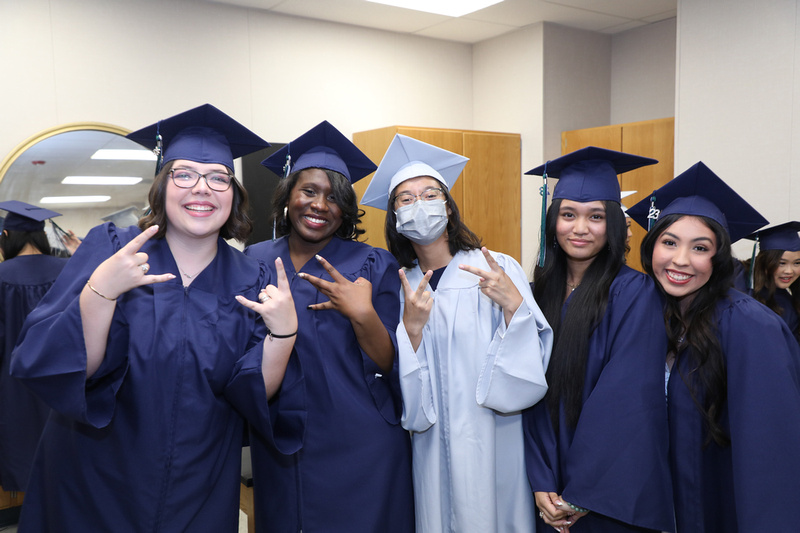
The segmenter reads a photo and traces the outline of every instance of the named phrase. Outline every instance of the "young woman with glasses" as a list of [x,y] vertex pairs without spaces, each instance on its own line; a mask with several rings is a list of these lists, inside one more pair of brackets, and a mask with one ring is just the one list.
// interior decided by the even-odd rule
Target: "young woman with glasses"
[[387,211],[385,232],[388,246],[403,268],[398,272],[402,286],[402,318],[397,328],[400,380],[403,397],[403,427],[411,432],[417,531],[531,532],[535,505],[524,474],[521,410],[536,403],[546,392],[544,376],[552,341],[551,330],[532,297],[523,269],[508,255],[488,251],[460,219],[458,208],[449,192],[467,162],[467,158],[398,134],[388,149],[361,202]]
[[268,400],[280,389],[286,403],[295,395],[302,404],[302,387],[283,382],[298,326],[291,294],[280,260],[268,266],[230,247],[224,239],[244,239],[250,231],[246,194],[232,175],[233,159],[269,145],[242,125],[208,104],[162,121],[128,136],[149,147],[164,143],[164,166],[155,178],[149,194],[151,212],[135,226],[121,229],[108,222],[91,230],[50,291],[26,321],[11,366],[11,372],[54,409],[40,441],[18,531],[235,531],[237,526],[244,418],[266,435],[273,435],[284,452],[296,451],[302,439],[302,420],[287,420],[288,432],[281,432],[285,419],[269,417]]

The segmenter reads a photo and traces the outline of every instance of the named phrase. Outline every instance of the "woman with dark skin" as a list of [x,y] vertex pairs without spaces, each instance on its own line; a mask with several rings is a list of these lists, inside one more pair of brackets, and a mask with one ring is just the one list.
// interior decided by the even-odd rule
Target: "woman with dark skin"
[[763,226],[767,221],[700,161],[628,211],[633,219],[647,229],[649,216],[657,220],[643,241],[641,251],[643,268],[657,283],[664,296],[664,322],[668,339],[665,363],[670,432],[669,439],[677,532],[728,533],[781,530],[800,521],[800,510],[795,502],[800,491],[800,463],[794,450],[800,449],[800,349],[784,322],[771,311],[731,286],[734,272],[730,243]]
[[[348,533],[358,531],[411,532],[414,526],[409,439],[399,423],[401,408],[397,372],[395,330],[399,314],[397,263],[387,251],[356,241],[365,232],[358,227],[360,215],[352,183],[372,172],[376,166],[342,134],[325,121],[271,155],[263,164],[279,174],[286,174],[272,197],[276,239],[249,246],[245,253],[268,262],[283,259],[301,326],[295,346],[308,399],[304,412],[306,427],[303,449],[288,457],[282,456],[256,431],[251,434],[251,454],[253,463],[256,528],[259,532],[323,531]],[[278,392],[272,406],[281,412],[282,394]],[[283,170],[288,160],[292,169]]]

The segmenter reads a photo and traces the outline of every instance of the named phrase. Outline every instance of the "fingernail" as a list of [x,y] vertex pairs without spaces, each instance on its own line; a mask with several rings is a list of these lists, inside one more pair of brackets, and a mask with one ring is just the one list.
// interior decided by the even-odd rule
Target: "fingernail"
[[319,261],[323,259],[322,258],[321,256],[317,254],[316,256],[315,254],[315,258]]
[[304,273],[298,273],[297,275],[302,278],[304,279],[306,278],[306,274]]
[[560,501],[556,501],[555,504],[558,506],[562,506],[563,504],[564,503]]

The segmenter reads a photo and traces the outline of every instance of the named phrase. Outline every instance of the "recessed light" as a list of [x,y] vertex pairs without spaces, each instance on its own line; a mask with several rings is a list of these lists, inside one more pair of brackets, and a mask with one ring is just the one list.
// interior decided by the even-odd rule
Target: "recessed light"
[[96,203],[105,202],[111,199],[111,197],[102,195],[98,196],[72,196],[50,197],[45,197],[41,198],[40,203],[44,204],[75,203]]
[[145,149],[99,149],[91,157],[91,159],[112,160],[129,160],[152,161],[156,161],[156,157],[153,152]]
[[82,185],[134,185],[140,183],[143,179],[139,177],[105,176],[67,176],[62,180],[61,184]]
[[366,0],[371,2],[436,14],[454,17],[459,17],[479,10],[501,2],[502,0]]

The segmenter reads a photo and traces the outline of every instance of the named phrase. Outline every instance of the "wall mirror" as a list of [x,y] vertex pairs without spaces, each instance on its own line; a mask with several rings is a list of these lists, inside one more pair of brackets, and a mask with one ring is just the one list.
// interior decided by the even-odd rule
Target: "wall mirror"
[[122,226],[134,224],[147,204],[147,195],[154,178],[155,158],[151,151],[124,137],[129,131],[112,125],[97,123],[74,123],[44,131],[25,141],[3,160],[0,166],[0,199],[21,201],[53,210],[63,214],[54,220],[61,228],[72,231],[81,238],[93,227],[109,219]]

